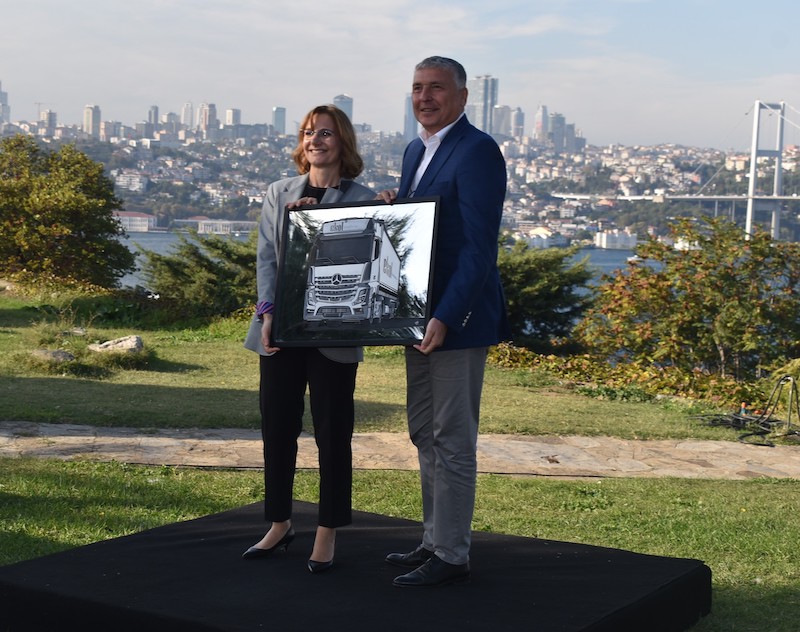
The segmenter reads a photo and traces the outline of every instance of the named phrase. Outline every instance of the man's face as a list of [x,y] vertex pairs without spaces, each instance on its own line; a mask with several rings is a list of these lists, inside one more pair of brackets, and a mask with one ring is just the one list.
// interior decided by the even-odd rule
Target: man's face
[[457,119],[464,109],[467,99],[467,88],[458,88],[452,72],[445,68],[426,68],[415,71],[412,87],[412,104],[416,119],[429,134],[434,134]]

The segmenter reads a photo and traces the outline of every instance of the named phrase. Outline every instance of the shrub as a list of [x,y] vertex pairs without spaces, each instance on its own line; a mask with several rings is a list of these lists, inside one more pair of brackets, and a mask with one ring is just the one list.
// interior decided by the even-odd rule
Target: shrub
[[613,365],[607,361],[586,354],[569,356],[539,355],[527,349],[504,343],[492,348],[489,354],[489,362],[496,366],[511,369],[526,369],[532,371],[545,371],[569,384],[573,385],[587,395],[626,401],[643,401],[658,396],[668,396],[694,399],[725,407],[737,407],[742,402],[766,402],[765,388],[770,385],[767,381],[744,382],[697,370],[688,372],[676,367],[661,367],[645,362],[635,362]]

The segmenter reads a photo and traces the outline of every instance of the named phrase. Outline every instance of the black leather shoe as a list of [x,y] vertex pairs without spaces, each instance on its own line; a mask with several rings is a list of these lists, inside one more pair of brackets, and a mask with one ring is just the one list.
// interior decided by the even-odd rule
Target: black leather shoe
[[250,547],[243,553],[242,558],[247,560],[267,557],[273,554],[277,550],[281,549],[288,550],[289,546],[295,537],[295,533],[291,527],[287,532],[276,544],[269,548],[261,548],[254,546]]
[[310,559],[308,561],[308,567],[309,571],[313,574],[318,574],[327,571],[333,567],[333,558],[329,561],[325,562],[321,562]]
[[454,565],[445,562],[434,554],[424,565],[409,573],[395,578],[392,584],[399,587],[430,587],[464,583],[470,581],[470,567],[469,563]]
[[390,564],[401,567],[412,568],[418,568],[434,556],[433,552],[424,548],[421,544],[413,551],[409,553],[391,553],[386,556],[385,561]]

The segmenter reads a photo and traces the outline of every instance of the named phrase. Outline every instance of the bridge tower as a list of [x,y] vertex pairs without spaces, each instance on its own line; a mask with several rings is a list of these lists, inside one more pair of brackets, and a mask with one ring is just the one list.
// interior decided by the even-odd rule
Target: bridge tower
[[[778,197],[782,195],[782,163],[784,120],[785,103],[770,104],[756,100],[752,137],[745,234],[747,238],[752,234],[755,211],[770,211],[772,216],[771,227],[771,237],[778,240],[780,231],[780,201]],[[758,186],[758,159],[762,157],[774,158],[774,174],[772,195],[766,195],[761,192]],[[770,116],[777,113],[776,135],[774,148],[761,148],[759,144],[762,112],[767,109]]]

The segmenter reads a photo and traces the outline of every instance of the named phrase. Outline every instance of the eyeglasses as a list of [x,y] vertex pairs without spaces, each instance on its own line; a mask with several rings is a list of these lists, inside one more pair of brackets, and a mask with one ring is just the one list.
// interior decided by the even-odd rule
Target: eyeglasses
[[326,138],[330,137],[334,135],[333,131],[329,129],[324,128],[319,130],[307,129],[301,129],[300,132],[305,136],[309,138],[313,137],[316,133],[319,137]]

